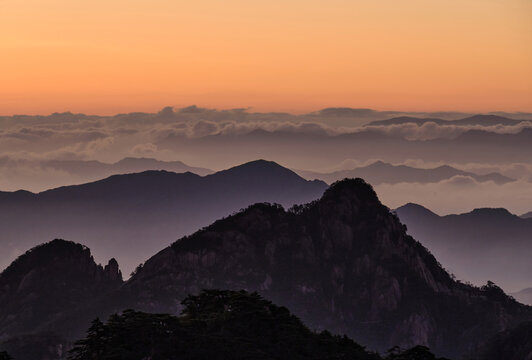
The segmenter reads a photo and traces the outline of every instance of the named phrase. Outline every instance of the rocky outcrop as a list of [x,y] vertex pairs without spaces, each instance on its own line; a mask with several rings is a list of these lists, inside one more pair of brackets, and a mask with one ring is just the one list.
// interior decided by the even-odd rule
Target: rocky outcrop
[[241,289],[256,291],[291,310],[312,328],[347,334],[373,349],[385,350],[395,345],[408,346],[420,344],[428,346],[441,356],[456,357],[495,333],[513,326],[524,319],[532,317],[532,310],[508,297],[493,284],[479,289],[454,281],[425,248],[408,235],[396,216],[380,203],[373,189],[361,179],[340,181],[329,188],[321,199],[304,206],[297,206],[288,211],[277,205],[257,204],[237,214],[221,220],[191,236],[183,238],[150,259],[124,287],[122,296],[129,299],[128,305],[147,311],[179,313],[181,300],[188,294],[207,288]]
[[72,242],[61,240],[55,240],[34,248],[22,255],[0,274],[0,340],[16,334],[34,333],[38,331],[49,330],[50,324],[63,314],[78,309],[82,309],[84,305],[100,296],[118,288],[123,282],[116,260],[112,259],[105,268],[95,263],[90,251],[87,247]]

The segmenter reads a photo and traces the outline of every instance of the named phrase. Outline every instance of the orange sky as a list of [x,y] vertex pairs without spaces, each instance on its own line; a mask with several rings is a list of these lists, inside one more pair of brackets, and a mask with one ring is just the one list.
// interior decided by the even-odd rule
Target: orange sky
[[0,0],[0,114],[67,111],[103,114],[134,111],[155,111],[166,105],[183,106],[193,104],[218,108],[251,107],[255,110],[305,112],[329,106],[367,107],[384,110],[532,111],[532,0],[270,0],[266,1],[248,0],[96,0],[86,1],[60,0]]

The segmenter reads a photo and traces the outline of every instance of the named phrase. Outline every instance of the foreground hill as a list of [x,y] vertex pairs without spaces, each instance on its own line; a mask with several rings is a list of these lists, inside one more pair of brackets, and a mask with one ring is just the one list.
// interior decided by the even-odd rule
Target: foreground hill
[[290,309],[313,329],[328,329],[335,333],[345,333],[373,349],[385,350],[395,345],[406,347],[418,344],[427,345],[438,354],[454,358],[492,335],[532,316],[532,309],[516,302],[491,283],[480,289],[454,281],[425,248],[405,233],[405,228],[389,210],[380,203],[372,188],[361,179],[340,181],[328,189],[320,200],[287,212],[277,205],[255,204],[244,211],[217,222],[191,236],[183,238],[148,260],[124,286],[120,296],[129,299],[128,306],[151,312],[174,312],[180,308],[179,300],[204,288],[245,289],[255,291]]
[[480,285],[490,279],[508,290],[523,289],[531,285],[532,264],[532,219],[524,219],[512,214],[505,209],[476,209],[466,214],[440,216],[419,205],[413,204],[408,204],[397,209],[396,212],[402,222],[407,225],[409,234],[429,248],[443,265],[461,279],[468,280]]
[[183,302],[184,308],[181,316],[159,315],[131,311],[127,311],[120,315],[112,315],[106,325],[94,320],[86,338],[78,342],[72,353],[72,360],[88,360],[96,357],[100,360],[122,359],[129,360],[150,358],[170,360],[207,359],[254,359],[258,360],[289,359],[331,359],[380,360],[379,356],[368,352],[361,346],[344,337],[333,336],[326,332],[318,334],[311,331],[285,308],[277,306],[254,293],[208,290],[197,296],[188,296]]
[[320,197],[327,185],[320,181],[308,181],[275,163],[259,160],[203,177],[190,173],[179,174],[165,171],[149,171],[141,173],[112,176],[96,182],[80,185],[63,187],[36,194],[22,191],[0,194],[0,245],[3,250],[0,256],[0,269],[5,267],[17,254],[17,249],[29,248],[46,240],[57,238],[73,239],[94,249],[96,258],[101,260],[110,254],[116,257],[127,274],[149,256],[184,235],[192,232],[220,218],[256,202],[274,202],[289,206],[310,201]]
[[380,161],[378,161],[369,165],[349,170],[344,170],[327,173],[323,173],[307,171],[297,171],[300,175],[308,179],[319,179],[329,183],[346,178],[351,178],[359,177],[374,185],[385,183],[392,184],[407,182],[408,183],[435,183],[443,180],[450,179],[455,176],[465,176],[470,177],[480,182],[492,181],[497,184],[504,184],[515,180],[497,173],[493,173],[480,175],[460,170],[446,165],[428,169],[422,168],[417,168],[404,165],[394,165]]

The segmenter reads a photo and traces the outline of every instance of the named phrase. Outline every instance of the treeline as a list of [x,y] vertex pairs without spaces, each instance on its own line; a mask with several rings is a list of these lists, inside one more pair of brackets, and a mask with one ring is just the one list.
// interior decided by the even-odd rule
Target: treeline
[[284,307],[280,307],[254,293],[214,290],[205,290],[196,296],[188,296],[182,303],[184,308],[180,317],[164,314],[152,314],[130,310],[126,310],[121,314],[113,314],[105,324],[97,319],[93,321],[84,339],[78,341],[70,352],[69,360],[188,360],[197,359],[268,360],[272,359],[285,360],[309,359],[324,360],[439,360],[426,347],[418,346],[408,350],[392,349],[383,357],[376,353],[369,351],[346,336],[333,335],[326,331],[317,333],[310,330]]

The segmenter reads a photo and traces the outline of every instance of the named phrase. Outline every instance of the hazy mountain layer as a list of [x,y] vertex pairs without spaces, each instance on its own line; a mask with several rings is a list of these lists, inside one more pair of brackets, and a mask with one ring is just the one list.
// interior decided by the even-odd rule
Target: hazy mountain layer
[[0,268],[4,267],[25,249],[51,239],[58,238],[74,239],[93,248],[97,259],[104,259],[110,256],[116,257],[127,274],[149,256],[187,233],[191,233],[219,218],[230,214],[256,202],[274,202],[289,206],[310,201],[320,197],[328,185],[319,181],[307,181],[291,171],[271,162],[256,161],[203,177],[190,173],[179,174],[163,171],[150,171],[141,173],[113,176],[96,182],[80,185],[63,187],[36,194],[23,191],[10,193],[0,192],[0,245],[3,250],[0,256]]
[[527,213],[521,215],[522,218],[532,218],[532,210],[531,212],[527,212]]
[[530,305],[532,305],[532,286],[531,288],[527,288],[517,292],[511,294],[514,298],[522,303]]
[[408,204],[396,209],[397,214],[403,223],[407,225],[409,233],[433,252],[440,262],[460,279],[471,281],[477,284],[484,283],[488,280],[492,280],[508,291],[515,291],[531,285],[532,264],[532,219],[524,219],[512,214],[504,209],[476,209],[468,213],[454,215],[440,216],[419,205],[413,204]]
[[455,176],[467,176],[479,182],[491,181],[497,184],[505,184],[514,180],[498,173],[493,173],[482,175],[464,171],[448,166],[441,166],[434,168],[425,169],[412,167],[404,165],[394,165],[378,161],[366,166],[355,168],[351,170],[344,170],[327,173],[314,172],[301,170],[297,172],[302,176],[308,179],[319,179],[329,183],[346,178],[352,178],[359,177],[374,185],[385,183],[391,184],[402,183],[435,183],[452,178]]

